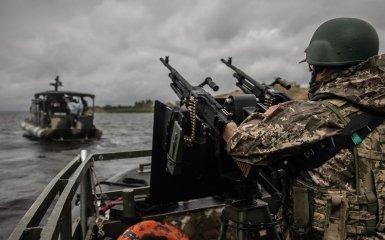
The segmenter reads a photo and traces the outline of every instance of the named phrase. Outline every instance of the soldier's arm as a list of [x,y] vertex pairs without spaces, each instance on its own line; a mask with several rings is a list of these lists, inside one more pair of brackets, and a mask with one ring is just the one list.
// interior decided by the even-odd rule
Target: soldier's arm
[[271,156],[284,158],[288,157],[297,149],[309,144],[315,143],[321,140],[338,134],[344,127],[340,119],[328,108],[324,106],[321,102],[301,101],[293,101],[280,104],[265,115],[258,113],[250,115],[241,125],[234,129],[231,125],[227,128],[226,136],[231,136],[227,138],[227,151],[231,154],[233,158],[253,164],[259,163],[265,159],[269,160]]
[[[223,134],[223,138],[227,143],[232,136],[233,136],[236,131],[237,127],[238,127],[235,122],[231,121],[225,126]],[[271,106],[264,114],[266,116],[270,115],[272,113],[277,109],[278,105],[273,105],[275,106]]]

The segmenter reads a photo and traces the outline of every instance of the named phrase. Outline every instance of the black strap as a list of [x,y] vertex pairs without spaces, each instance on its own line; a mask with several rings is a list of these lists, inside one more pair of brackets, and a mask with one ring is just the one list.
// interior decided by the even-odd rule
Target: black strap
[[315,101],[327,99],[338,98],[342,98],[338,96],[331,93],[317,93],[313,95],[310,100],[313,101]]
[[342,149],[351,148],[361,143],[363,139],[367,137],[373,130],[385,120],[385,114],[371,113],[365,112],[365,113],[354,116],[345,127],[342,132],[338,135],[322,140],[319,142],[312,144],[301,151],[299,155],[295,155],[288,163],[288,165],[296,169],[307,170],[313,169],[318,167],[334,156]]

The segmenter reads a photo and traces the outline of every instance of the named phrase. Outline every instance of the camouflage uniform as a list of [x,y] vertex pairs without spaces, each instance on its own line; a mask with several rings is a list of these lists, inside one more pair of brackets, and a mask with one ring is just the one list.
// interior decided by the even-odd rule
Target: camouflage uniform
[[[385,55],[371,57],[365,61],[340,72],[331,74],[323,79],[318,86],[312,86],[309,93],[315,95],[323,93],[329,94],[329,98],[316,101],[291,101],[280,104],[274,112],[268,116],[258,113],[249,116],[239,127],[228,143],[227,148],[230,154],[238,161],[254,165],[261,164],[272,164],[283,159],[289,159],[302,147],[339,134],[352,116],[363,111],[372,110],[385,113]],[[308,171],[303,171],[294,176],[290,189],[291,198],[296,194],[296,189],[305,186],[306,198],[309,198],[309,220],[305,223],[311,225],[310,231],[313,235],[313,239],[321,239],[325,235],[342,228],[339,224],[343,223],[342,238],[353,239],[385,239],[385,188],[385,123],[382,123],[359,145],[353,149],[343,149],[335,156],[319,167]],[[292,219],[292,213],[296,211],[295,203],[291,203],[291,207],[285,211],[289,216],[285,221],[285,226],[289,225],[293,233],[293,224],[301,224]],[[337,201],[339,216],[335,218],[332,208]],[[324,230],[334,226],[334,230]],[[331,237],[327,239],[339,239]]]

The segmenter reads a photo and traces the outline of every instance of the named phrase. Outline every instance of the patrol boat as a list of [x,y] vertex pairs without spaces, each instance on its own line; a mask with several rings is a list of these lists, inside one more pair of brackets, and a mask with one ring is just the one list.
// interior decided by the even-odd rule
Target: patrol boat
[[67,141],[82,141],[87,140],[98,139],[102,136],[102,131],[96,128],[93,122],[94,118],[94,101],[95,97],[93,94],[87,93],[67,91],[59,91],[58,89],[62,84],[57,75],[54,82],[49,84],[54,86],[54,90],[50,90],[42,92],[35,93],[30,108],[29,116],[25,118],[21,125],[25,132],[24,136],[38,140]]

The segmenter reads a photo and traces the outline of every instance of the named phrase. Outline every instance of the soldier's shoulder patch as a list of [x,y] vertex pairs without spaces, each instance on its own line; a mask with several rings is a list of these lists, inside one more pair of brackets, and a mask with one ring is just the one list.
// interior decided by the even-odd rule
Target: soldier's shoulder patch
[[337,107],[341,107],[347,103],[347,101],[342,99],[329,99],[327,100],[323,100],[325,101],[336,106]]

